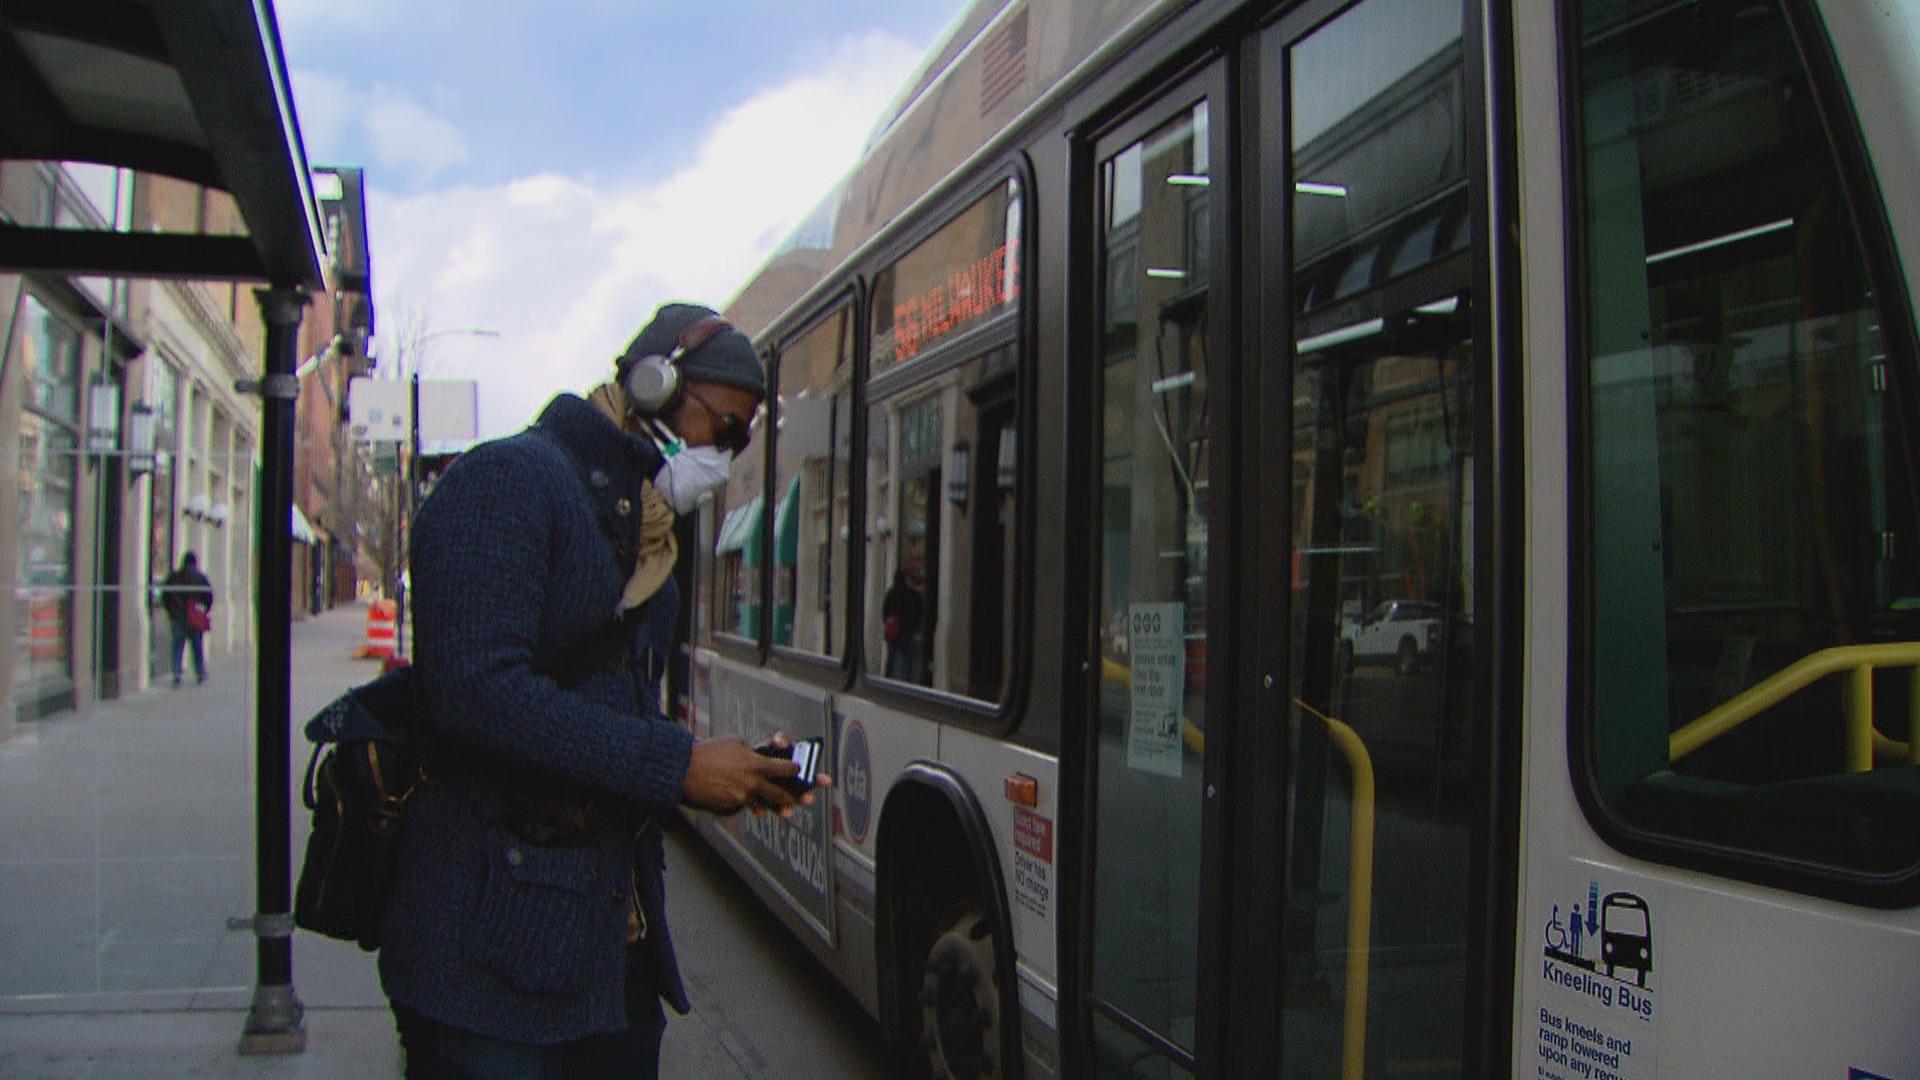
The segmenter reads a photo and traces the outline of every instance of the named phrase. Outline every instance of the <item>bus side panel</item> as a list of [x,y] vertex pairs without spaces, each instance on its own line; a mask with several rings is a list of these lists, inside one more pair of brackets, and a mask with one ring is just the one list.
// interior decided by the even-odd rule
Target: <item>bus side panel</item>
[[[703,813],[687,814],[706,842],[730,864],[791,931],[858,996],[869,1011],[874,1011],[872,911],[851,903],[838,873],[832,825],[838,802],[824,797],[787,819],[744,812],[724,817]],[[693,657],[694,729],[702,737],[736,735],[752,743],[763,742],[777,730],[796,738],[824,738],[829,761],[833,760],[832,697],[819,689],[721,658],[703,649]]]
[[1570,555],[1566,250],[1569,242],[1561,166],[1559,49],[1552,5],[1515,4],[1514,14],[1520,135],[1527,547],[1525,732],[1519,914],[1515,935],[1516,1010],[1511,1075],[1530,1078],[1651,1077],[1915,1077],[1920,1037],[1909,1016],[1920,958],[1920,911],[1858,908],[1630,859],[1605,844],[1578,807],[1569,769]]
[[[1057,1011],[1058,839],[1058,763],[1055,758],[953,726],[941,729],[939,759],[970,782],[992,829],[992,841],[1007,894],[1019,972],[1018,987],[1030,1060],[1035,1056],[1034,1038],[1039,1037],[1057,1061],[1058,1029]],[[1014,796],[1031,789],[1036,805],[1024,806]]]

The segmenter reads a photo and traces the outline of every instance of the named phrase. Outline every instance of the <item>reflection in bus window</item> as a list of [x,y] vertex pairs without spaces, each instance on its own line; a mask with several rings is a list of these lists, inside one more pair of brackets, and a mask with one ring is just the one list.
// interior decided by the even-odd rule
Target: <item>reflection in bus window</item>
[[[1104,162],[1101,172],[1104,203],[1101,256],[1108,271],[1103,295],[1099,641],[1101,653],[1092,989],[1104,1006],[1192,1053],[1195,1041],[1201,762],[1198,751],[1205,726],[1210,410],[1206,272],[1192,259],[1204,253],[1210,198],[1207,104],[1202,102]],[[1102,1055],[1123,1053],[1119,1028],[1096,1030]],[[1153,1069],[1131,1075],[1173,1076],[1173,1063],[1153,1058]]]
[[[1579,109],[1584,121],[1586,308],[1592,648],[1591,757],[1601,799],[1634,826],[1659,834],[1844,870],[1888,875],[1920,864],[1920,760],[1913,755],[1913,667],[1920,662],[1920,511],[1916,511],[1913,355],[1885,334],[1854,223],[1880,213],[1848,204],[1791,30],[1774,0],[1674,6],[1649,19],[1636,2],[1582,4]],[[1825,677],[1799,679],[1783,672],[1807,657],[1833,670]]]
[[780,351],[777,366],[773,571],[773,643],[824,656],[839,657],[845,646],[844,588],[848,564],[851,457],[851,339],[854,324],[851,309],[842,308]]
[[[1470,776],[1474,362],[1471,317],[1473,271],[1465,221],[1469,190],[1461,4],[1420,0],[1368,0],[1301,40],[1291,51],[1292,164],[1294,237],[1292,699],[1286,880],[1284,1062],[1285,1075],[1336,1075],[1351,1004],[1364,1018],[1366,1075],[1391,1075],[1402,1062],[1460,1060],[1466,999]],[[1365,763],[1375,777],[1371,849],[1356,846],[1355,770]],[[1371,899],[1369,940],[1348,940],[1349,907]],[[1352,730],[1364,751],[1363,763],[1339,749],[1335,724]],[[1348,875],[1370,861],[1371,897],[1355,897]],[[1352,984],[1356,962],[1368,973],[1364,990]]]
[[1017,464],[1015,351],[1008,345],[952,367],[872,407],[868,432],[867,656],[876,676],[991,702],[1001,701],[1011,666]]
[[710,512],[717,524],[711,547],[711,585],[706,598],[710,612],[708,624],[715,634],[759,641],[763,630],[761,583],[764,549],[766,509],[763,491],[767,445],[763,412],[755,420],[754,437],[744,454],[733,462],[726,486],[715,495]]

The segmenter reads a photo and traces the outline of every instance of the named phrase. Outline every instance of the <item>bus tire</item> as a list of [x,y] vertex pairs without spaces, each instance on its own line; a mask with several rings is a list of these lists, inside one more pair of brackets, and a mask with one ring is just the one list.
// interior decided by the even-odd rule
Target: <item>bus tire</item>
[[936,1080],[990,1080],[999,1076],[997,1055],[1001,1044],[999,995],[991,918],[970,903],[948,927],[934,939],[923,962],[920,998],[920,1047],[926,1058],[927,1073]]

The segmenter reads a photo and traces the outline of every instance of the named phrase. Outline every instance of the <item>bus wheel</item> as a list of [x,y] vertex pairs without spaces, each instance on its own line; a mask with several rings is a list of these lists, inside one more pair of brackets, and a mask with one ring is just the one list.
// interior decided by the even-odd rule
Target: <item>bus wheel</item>
[[999,1076],[996,1058],[1000,1044],[999,998],[991,921],[981,911],[970,907],[931,945],[924,964],[921,997],[921,1042],[927,1056],[931,1076],[937,1080],[973,1080]]

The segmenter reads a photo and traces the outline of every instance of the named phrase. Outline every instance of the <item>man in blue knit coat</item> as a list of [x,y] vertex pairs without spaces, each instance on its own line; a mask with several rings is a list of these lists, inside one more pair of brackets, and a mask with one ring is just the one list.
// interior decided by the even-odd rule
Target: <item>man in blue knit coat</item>
[[726,479],[730,458],[745,448],[767,384],[751,342],[705,307],[677,304],[662,307],[618,360],[617,377],[585,398],[561,394],[524,433],[476,446],[450,468],[416,517],[412,537],[416,661],[430,712],[429,780],[411,797],[396,874],[382,918],[380,970],[406,1052],[408,1078],[655,1077],[665,1001],[684,1014],[688,1007],[665,920],[660,831],[653,815],[683,803],[724,813],[747,807],[790,814],[794,798],[772,781],[796,771],[791,762],[762,756],[737,738],[701,741],[662,715],[661,688],[677,616],[673,521]]

